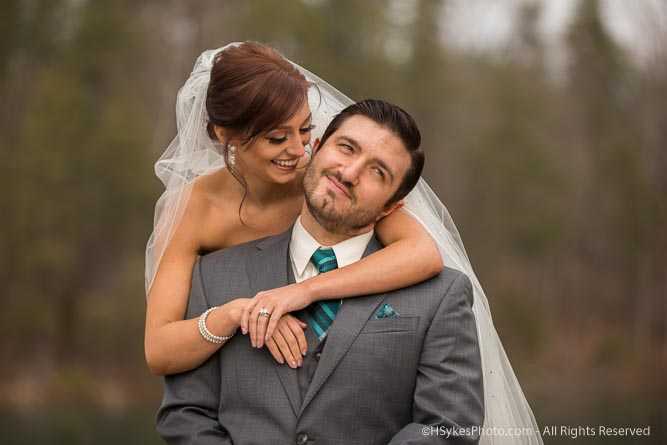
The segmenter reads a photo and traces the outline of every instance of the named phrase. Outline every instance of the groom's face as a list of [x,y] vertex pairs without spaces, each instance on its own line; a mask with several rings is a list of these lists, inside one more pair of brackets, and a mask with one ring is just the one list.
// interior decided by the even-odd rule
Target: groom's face
[[304,179],[306,202],[311,213],[322,226],[331,232],[352,234],[370,230],[375,222],[395,209],[399,204],[386,205],[400,185],[410,165],[411,159],[401,139],[390,130],[361,115],[354,115],[343,122],[321,147],[317,147]]

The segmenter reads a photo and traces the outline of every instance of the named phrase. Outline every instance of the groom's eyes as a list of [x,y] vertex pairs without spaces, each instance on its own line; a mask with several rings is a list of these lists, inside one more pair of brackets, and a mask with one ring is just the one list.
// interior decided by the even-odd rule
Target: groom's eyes
[[382,168],[378,167],[373,167],[373,171],[380,179],[384,180],[386,176]]
[[345,152],[350,153],[354,151],[353,147],[347,144],[343,143],[342,143],[340,144],[339,145],[340,149]]

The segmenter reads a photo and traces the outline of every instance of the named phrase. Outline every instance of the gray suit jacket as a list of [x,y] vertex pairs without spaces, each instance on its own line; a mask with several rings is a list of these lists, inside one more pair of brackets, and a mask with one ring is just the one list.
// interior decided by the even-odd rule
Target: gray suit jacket
[[[267,348],[253,349],[247,336],[238,334],[196,370],[165,377],[165,395],[157,417],[157,431],[169,444],[358,444],[362,445],[393,444],[476,443],[479,439],[478,430],[466,435],[451,436],[451,428],[472,428],[483,424],[483,385],[475,320],[472,311],[472,289],[469,279],[460,272],[446,267],[439,276],[415,286],[383,294],[346,299],[329,331],[326,344],[307,392],[302,401],[295,370],[275,362]],[[258,240],[204,256],[195,264],[187,317],[196,317],[208,308],[241,296],[253,296],[259,291],[287,285],[290,266],[288,246],[292,230],[280,235]],[[384,303],[391,304],[399,318],[373,318],[374,313]],[[381,247],[374,237],[365,251],[366,256]]]

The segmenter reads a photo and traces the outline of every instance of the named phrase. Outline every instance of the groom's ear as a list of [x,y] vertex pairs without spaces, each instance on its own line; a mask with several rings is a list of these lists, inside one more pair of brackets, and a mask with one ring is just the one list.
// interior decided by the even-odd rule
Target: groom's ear
[[321,141],[319,138],[316,138],[312,146],[312,150],[313,156],[319,150]]
[[375,227],[378,222],[393,212],[399,209],[404,206],[404,202],[405,201],[401,200],[390,205],[378,215],[375,221],[362,228],[358,228],[358,230],[353,234],[349,234],[352,236],[364,233],[371,229]]
[[381,213],[377,220],[378,221],[383,218],[404,206],[404,200],[400,200],[400,201],[394,203],[389,206],[384,210]]

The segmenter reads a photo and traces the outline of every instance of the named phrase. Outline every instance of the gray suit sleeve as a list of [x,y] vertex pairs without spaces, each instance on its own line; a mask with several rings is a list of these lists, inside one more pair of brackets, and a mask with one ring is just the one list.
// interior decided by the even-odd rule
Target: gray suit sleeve
[[482,372],[476,324],[472,308],[473,295],[471,283],[467,276],[461,274],[448,289],[427,331],[421,353],[413,401],[413,422],[401,429],[390,441],[390,445],[425,444],[477,444],[479,440],[479,428],[483,425],[484,414]]
[[[166,376],[164,384],[164,395],[162,403],[157,415],[157,431],[168,444],[210,444],[223,445],[232,443],[227,433],[218,422],[218,415],[220,391],[219,354],[216,353],[198,368],[183,373]],[[197,259],[193,270],[192,283],[187,312],[187,318],[193,318],[204,312],[209,306],[207,302],[202,281],[201,266],[201,260]]]

